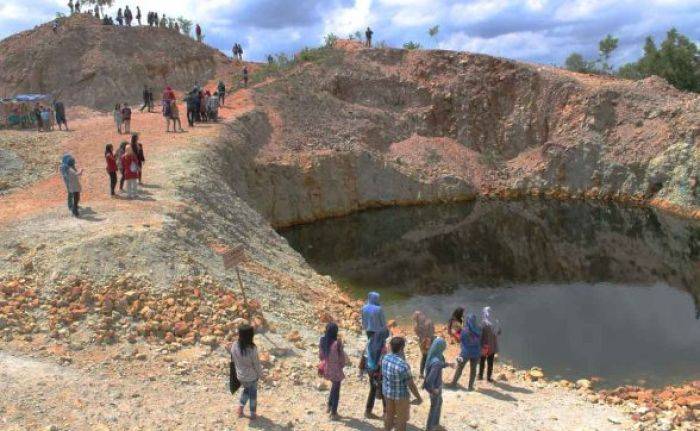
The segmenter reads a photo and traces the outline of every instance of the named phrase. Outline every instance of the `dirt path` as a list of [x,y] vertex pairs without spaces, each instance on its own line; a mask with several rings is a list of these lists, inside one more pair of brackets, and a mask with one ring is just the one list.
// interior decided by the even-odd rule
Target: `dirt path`
[[[0,198],[0,226],[7,226],[48,215],[63,226],[67,225],[81,231],[103,230],[107,225],[112,229],[135,220],[152,225],[161,222],[163,214],[179,204],[173,197],[173,185],[170,179],[172,171],[177,165],[177,155],[179,151],[194,149],[217,136],[220,124],[198,124],[193,128],[186,128],[186,118],[182,118],[186,129],[186,133],[166,133],[164,119],[159,113],[143,113],[134,108],[131,130],[139,134],[144,147],[146,160],[143,177],[144,183],[138,199],[128,201],[122,194],[113,199],[109,195],[109,181],[105,171],[104,148],[107,143],[112,143],[116,150],[122,140],[129,140],[129,135],[118,135],[111,115],[100,115],[71,122],[71,132],[52,132],[60,138],[59,147],[61,153],[67,152],[76,157],[78,170],[83,168],[81,205],[83,209],[83,216],[79,219],[73,219],[65,206],[66,192],[58,172],[51,176]],[[222,122],[235,117],[254,107],[249,90],[241,90],[230,96],[225,107],[220,109]]]

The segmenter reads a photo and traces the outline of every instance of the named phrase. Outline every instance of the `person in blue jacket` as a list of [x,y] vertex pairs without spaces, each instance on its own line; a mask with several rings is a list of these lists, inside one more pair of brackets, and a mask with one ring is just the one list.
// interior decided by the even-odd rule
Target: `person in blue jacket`
[[467,322],[460,335],[460,346],[461,350],[460,355],[457,359],[458,363],[451,385],[456,386],[459,379],[465,366],[469,361],[470,369],[468,390],[473,391],[477,368],[478,363],[481,355],[481,329],[477,322],[476,316],[471,312],[467,317]]
[[444,339],[440,337],[436,337],[433,341],[427,355],[425,371],[426,377],[424,381],[423,388],[428,392],[430,399],[430,408],[426,428],[427,431],[431,431],[442,428],[439,425],[443,400],[442,397],[442,371],[444,367],[453,366],[445,361],[444,354],[447,345]]
[[374,333],[386,329],[387,325],[385,315],[379,301],[380,297],[379,293],[375,292],[370,292],[368,296],[368,300],[362,309],[362,327],[369,339],[371,339]]

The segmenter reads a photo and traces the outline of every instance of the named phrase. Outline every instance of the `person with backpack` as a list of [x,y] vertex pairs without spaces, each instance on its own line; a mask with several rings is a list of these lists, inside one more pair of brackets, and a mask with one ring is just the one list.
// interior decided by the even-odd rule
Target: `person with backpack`
[[117,12],[116,21],[118,22],[119,26],[123,26],[123,15],[122,10],[120,7]]
[[322,377],[331,382],[331,387],[327,403],[327,413],[329,413],[331,420],[335,421],[339,420],[338,409],[340,394],[341,384],[345,377],[343,369],[348,360],[344,351],[342,342],[338,337],[338,324],[331,322],[327,324],[324,336],[322,336],[319,342],[319,373]]
[[218,84],[217,90],[218,92],[219,106],[225,106],[225,102],[226,88],[224,83],[221,79]]
[[407,423],[410,417],[410,396],[409,391],[413,394],[416,399],[416,404],[422,403],[422,399],[413,379],[410,368],[405,359],[405,355],[404,350],[406,342],[405,338],[396,336],[390,340],[390,353],[384,356],[382,360],[382,393],[386,402],[386,410],[384,420],[384,429],[387,430],[405,431]]
[[71,157],[68,161],[67,178],[68,179],[67,184],[68,191],[72,196],[72,205],[71,209],[72,213],[75,217],[79,217],[79,206],[81,189],[80,178],[83,174],[83,170],[78,171],[75,166],[75,159]]
[[421,353],[420,372],[420,377],[423,378],[427,360],[428,352],[432,344],[435,337],[435,328],[433,323],[422,311],[415,311],[413,317],[414,324],[413,325],[414,331],[418,339],[418,342]]
[[365,371],[368,373],[370,389],[366,403],[365,418],[370,419],[377,419],[380,417],[373,414],[374,405],[376,399],[381,399],[383,408],[382,415],[386,413],[386,403],[382,393],[382,384],[381,365],[383,357],[387,354],[386,341],[389,337],[389,333],[388,329],[384,329],[374,333],[368,342],[360,365],[360,369],[361,373]]
[[137,191],[137,183],[139,176],[139,162],[137,154],[135,153],[133,145],[125,145],[125,152],[121,159],[121,163],[124,170],[123,177],[126,181],[128,199],[132,199],[136,197]]
[[70,211],[73,207],[73,195],[70,193],[68,185],[68,170],[70,165],[73,158],[71,155],[66,153],[62,156],[61,163],[59,169],[60,173],[65,185],[67,194],[67,206]]
[[124,133],[126,134],[130,134],[130,126],[132,113],[131,109],[127,103],[124,103],[121,112],[122,116],[122,120],[124,127]]
[[254,328],[249,325],[241,325],[238,330],[238,340],[231,345],[230,350],[231,359],[235,366],[236,375],[243,389],[240,399],[240,403],[237,412],[239,418],[244,417],[244,409],[246,404],[249,404],[251,419],[256,419],[257,401],[257,383],[263,376],[263,372],[257,348],[254,342]]
[[112,144],[107,144],[105,148],[106,170],[110,179],[110,194],[112,197],[115,196],[115,189],[117,182],[117,163],[113,152],[113,148]]
[[373,333],[383,330],[387,328],[386,318],[383,310],[380,304],[380,294],[376,292],[369,292],[367,303],[363,306],[361,311],[362,323],[362,329],[366,332],[367,338],[371,340]]
[[498,337],[501,333],[501,328],[497,320],[493,319],[491,315],[491,308],[487,306],[482,309],[482,317],[481,354],[478,375],[478,380],[483,380],[485,364],[487,367],[487,381],[492,383],[492,375],[495,357],[498,352]]
[[433,341],[427,355],[426,376],[424,381],[423,388],[428,392],[430,399],[430,408],[426,426],[426,431],[432,431],[440,428],[439,424],[443,400],[442,395],[443,380],[442,379],[442,369],[452,365],[445,362],[444,353],[447,344],[443,338],[437,336]]
[[457,360],[458,364],[450,386],[456,387],[463,370],[468,361],[470,367],[468,390],[474,392],[474,385],[476,374],[477,366],[481,353],[481,330],[477,323],[476,315],[470,313],[467,318],[467,322],[460,335],[460,354]]

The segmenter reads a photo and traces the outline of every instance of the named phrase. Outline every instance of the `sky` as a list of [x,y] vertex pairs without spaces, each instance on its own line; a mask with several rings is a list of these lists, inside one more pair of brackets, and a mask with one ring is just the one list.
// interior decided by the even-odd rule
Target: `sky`
[[[482,53],[539,63],[561,65],[570,52],[578,52],[591,59],[597,58],[597,42],[609,33],[620,39],[619,47],[612,60],[617,65],[636,60],[641,54],[645,37],[651,35],[658,41],[662,40],[667,30],[673,26],[696,42],[700,40],[700,0],[362,0],[151,0],[133,1],[116,0],[111,12],[127,4],[133,9],[138,4],[143,12],[151,10],[171,16],[184,16],[202,25],[206,42],[229,54],[233,42],[242,43],[246,60],[263,60],[270,54],[296,52],[306,46],[313,47],[321,44],[325,35],[331,32],[343,38],[370,25],[374,31],[374,39],[398,47],[409,41],[419,42],[424,48],[435,48]],[[58,11],[67,12],[67,0],[0,0],[0,39],[52,19]],[[436,38],[430,38],[427,29],[438,24],[440,29]]]

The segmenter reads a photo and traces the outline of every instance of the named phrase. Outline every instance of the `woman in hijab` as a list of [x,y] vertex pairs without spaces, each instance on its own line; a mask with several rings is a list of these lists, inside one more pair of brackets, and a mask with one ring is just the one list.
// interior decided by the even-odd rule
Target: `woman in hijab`
[[319,342],[319,372],[323,377],[331,382],[331,388],[328,399],[327,406],[327,410],[330,415],[331,420],[338,420],[339,416],[337,411],[339,402],[341,383],[345,377],[343,369],[347,360],[343,347],[342,341],[338,338],[338,325],[332,322],[327,324],[324,336],[322,336]]
[[467,322],[460,335],[460,347],[461,351],[458,360],[459,363],[455,372],[451,385],[455,387],[467,362],[469,362],[470,366],[469,384],[468,388],[469,392],[474,390],[474,382],[476,375],[476,367],[481,354],[481,329],[477,323],[476,315],[470,313],[467,317]]
[[498,341],[497,339],[501,332],[501,328],[497,320],[493,319],[491,315],[491,308],[489,306],[482,308],[482,324],[481,328],[482,332],[481,337],[481,355],[480,359],[478,379],[483,380],[485,362],[487,365],[487,381],[492,382],[492,375],[495,356],[498,352]]
[[460,342],[460,336],[463,325],[464,307],[459,307],[454,310],[450,319],[448,323],[448,332],[450,341],[452,344]]
[[69,192],[68,171],[71,160],[75,160],[70,154],[64,154],[61,160],[60,168],[59,169],[65,185],[67,193],[67,204],[68,208],[72,213],[73,207],[73,194]]
[[378,417],[373,414],[374,403],[377,398],[381,399],[384,410],[386,406],[382,393],[382,383],[381,366],[382,358],[387,352],[386,341],[390,334],[387,328],[381,330],[373,333],[366,347],[364,356],[365,358],[364,365],[369,377],[370,388],[366,405],[365,417],[369,419],[377,419]]
[[418,339],[421,354],[420,373],[420,377],[423,378],[426,365],[426,360],[428,352],[435,336],[435,330],[433,322],[421,311],[415,311],[413,317],[414,327],[414,331]]
[[424,382],[423,387],[429,394],[431,403],[426,428],[427,431],[433,430],[439,427],[442,403],[442,369],[451,365],[446,363],[444,356],[444,352],[446,348],[446,341],[440,337],[438,337],[433,340],[427,356],[426,375]]

